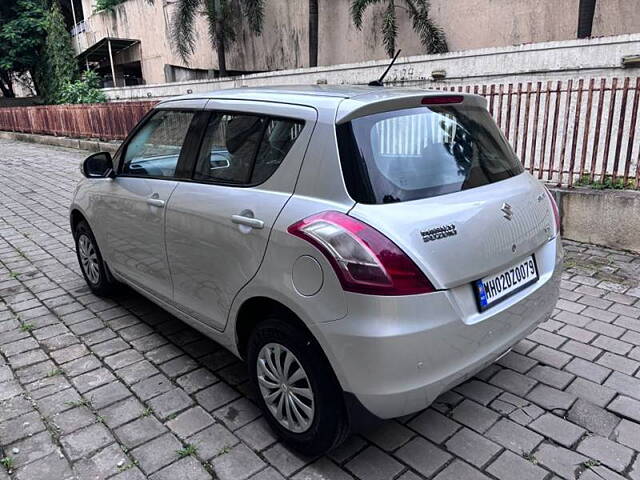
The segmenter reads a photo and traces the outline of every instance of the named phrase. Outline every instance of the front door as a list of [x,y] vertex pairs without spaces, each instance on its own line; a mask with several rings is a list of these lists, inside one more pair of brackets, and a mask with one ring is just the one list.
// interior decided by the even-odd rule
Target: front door
[[114,180],[106,184],[96,200],[102,240],[104,244],[109,267],[129,282],[165,300],[171,300],[172,286],[167,261],[164,237],[165,207],[177,185],[176,174],[186,136],[195,112],[170,110],[158,110],[143,124],[123,149],[118,174]]
[[196,319],[220,330],[224,329],[229,309],[236,294],[257,272],[265,252],[271,228],[293,191],[302,160],[315,120],[315,109],[284,107],[282,111],[296,116],[283,118],[251,112],[212,111],[194,169],[192,181],[180,183],[169,200],[166,215],[166,238],[168,258],[174,285],[174,302],[181,309]]

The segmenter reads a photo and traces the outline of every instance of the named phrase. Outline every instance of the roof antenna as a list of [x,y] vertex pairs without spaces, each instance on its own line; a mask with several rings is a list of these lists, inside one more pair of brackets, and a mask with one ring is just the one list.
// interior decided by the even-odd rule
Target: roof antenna
[[368,86],[373,86],[382,87],[384,86],[383,81],[387,74],[394,64],[399,55],[401,51],[401,49],[399,49],[394,56],[391,62],[385,71],[378,80],[376,80],[369,82]]

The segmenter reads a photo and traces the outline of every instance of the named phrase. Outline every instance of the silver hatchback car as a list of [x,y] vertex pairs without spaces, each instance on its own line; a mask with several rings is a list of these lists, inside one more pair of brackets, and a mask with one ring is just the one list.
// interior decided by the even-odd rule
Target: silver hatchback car
[[79,260],[88,285],[98,295],[107,295],[124,282],[245,360],[259,401],[272,428],[291,446],[309,455],[324,452],[340,444],[356,421],[370,415],[388,419],[424,409],[439,396],[500,357],[550,315],[558,297],[562,258],[558,209],[550,193],[525,170],[488,113],[484,99],[474,95],[376,87],[310,87],[240,88],[162,101],[134,129],[113,158],[107,153],[92,154],[81,166],[86,179],[79,183],[69,212]]

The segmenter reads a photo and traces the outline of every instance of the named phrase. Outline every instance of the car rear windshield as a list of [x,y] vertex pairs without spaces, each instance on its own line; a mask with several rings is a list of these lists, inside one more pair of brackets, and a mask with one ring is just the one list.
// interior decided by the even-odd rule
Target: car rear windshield
[[454,106],[423,106],[380,113],[358,118],[337,127],[338,139],[342,168],[349,192],[353,199],[361,203],[377,204],[407,201],[437,196],[486,185],[515,176],[523,172],[522,166],[512,149],[486,110],[480,107]]

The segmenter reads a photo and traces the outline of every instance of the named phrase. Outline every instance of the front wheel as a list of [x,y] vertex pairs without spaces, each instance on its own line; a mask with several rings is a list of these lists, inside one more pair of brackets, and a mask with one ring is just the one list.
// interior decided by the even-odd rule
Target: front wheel
[[341,389],[320,347],[306,332],[276,317],[271,317],[258,325],[250,337],[247,356],[251,380],[257,393],[258,400],[271,427],[286,444],[306,455],[320,455],[338,446],[347,436],[349,427]]
[[77,225],[74,231],[74,236],[78,260],[85,280],[94,294],[101,296],[106,296],[112,294],[117,288],[119,284],[112,276],[100,253],[96,240],[89,226],[86,221],[82,220]]

